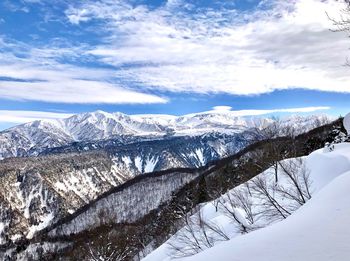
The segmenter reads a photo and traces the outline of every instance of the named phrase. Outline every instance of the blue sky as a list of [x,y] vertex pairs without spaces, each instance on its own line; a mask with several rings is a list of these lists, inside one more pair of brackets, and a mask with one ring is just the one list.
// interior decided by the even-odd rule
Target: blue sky
[[0,2],[0,129],[38,118],[65,117],[69,114],[96,110],[119,111],[130,114],[151,113],[173,114],[177,115],[210,110],[216,106],[230,106],[234,110],[277,110],[294,109],[293,113],[326,113],[334,115],[344,114],[349,111],[350,89],[348,85],[350,78],[349,67],[344,66],[350,42],[345,34],[331,32],[332,24],[327,18],[325,12],[336,18],[344,6],[340,1],[296,0],[291,1],[273,0],[233,0],[229,1],[203,0],[190,1],[174,0],[89,0],[79,1],[57,0],[5,0]]

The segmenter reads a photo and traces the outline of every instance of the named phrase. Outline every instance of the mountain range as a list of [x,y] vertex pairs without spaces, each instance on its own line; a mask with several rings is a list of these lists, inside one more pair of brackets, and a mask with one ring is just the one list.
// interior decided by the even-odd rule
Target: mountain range
[[[163,115],[127,115],[119,112],[113,113],[109,113],[101,111],[95,111],[97,112],[77,114],[65,119],[43,120],[38,120],[33,122],[22,124],[0,132],[0,159],[11,157],[36,156],[49,149],[66,146],[75,143],[90,143],[81,150],[89,150],[99,147],[96,143],[102,144],[98,141],[104,141],[106,147],[110,143],[106,142],[108,140],[115,144],[123,145],[146,140],[155,140],[170,137],[200,136],[206,134],[216,133],[225,134],[231,136],[248,130],[254,128],[263,129],[277,120],[272,118],[250,117],[239,117],[231,111],[211,111],[181,116]],[[324,116],[313,116],[304,117],[294,116],[281,120],[284,126],[293,126],[306,131],[316,125],[321,125],[327,121]]]
[[[25,239],[30,240],[47,227],[69,217],[110,191],[117,189],[128,181],[133,182],[147,173],[150,182],[145,183],[145,194],[156,189],[155,193],[162,191],[156,202],[152,202],[152,210],[171,197],[171,193],[179,189],[198,176],[196,170],[204,165],[207,170],[211,163],[238,152],[253,142],[256,137],[251,135],[257,131],[267,129],[277,123],[282,136],[285,129],[295,129],[297,133],[302,133],[328,122],[323,116],[291,117],[281,120],[270,118],[238,117],[228,112],[207,112],[182,116],[158,115],[130,115],[97,111],[97,112],[78,114],[66,119],[36,121],[16,126],[0,133],[0,181],[2,185],[0,189],[0,246]],[[170,170],[169,175],[162,175],[153,179],[153,172]],[[137,197],[141,197],[142,191],[136,191]],[[136,215],[134,220],[143,216]],[[129,197],[118,193],[120,197]],[[124,215],[121,210],[118,215]],[[164,192],[165,187],[170,188]]]

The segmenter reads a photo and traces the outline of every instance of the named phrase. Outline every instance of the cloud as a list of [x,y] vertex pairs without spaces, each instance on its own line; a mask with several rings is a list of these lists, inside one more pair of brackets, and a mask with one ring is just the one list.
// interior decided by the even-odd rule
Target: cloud
[[231,111],[232,107],[230,106],[214,106],[213,109],[215,111]]
[[71,11],[68,10],[66,13],[67,17],[71,23],[77,25],[81,23],[79,22],[86,22],[90,20],[89,13],[87,9],[78,10],[74,9]]
[[332,108],[328,107],[303,107],[299,108],[277,109],[259,110],[245,110],[231,111],[233,115],[238,116],[256,116],[269,114],[280,113],[307,113],[319,111],[324,110],[329,110]]
[[13,110],[0,110],[0,122],[13,123],[24,123],[33,121],[37,120],[41,120],[58,119],[67,118],[73,115],[74,114],[66,113],[57,113],[53,112],[37,111],[33,111]]
[[[343,66],[349,47],[348,38],[342,33],[335,33],[328,31],[332,26],[324,11],[336,18],[343,4],[334,0],[302,0],[286,1],[282,0],[262,1],[256,8],[246,11],[239,11],[232,5],[219,5],[215,8],[197,5],[201,1],[195,1],[190,4],[180,0],[169,0],[163,5],[150,7],[125,0],[103,0],[97,1],[87,0],[85,1],[64,1],[66,7],[64,21],[65,29],[80,33],[90,33],[88,38],[81,37],[80,45],[65,36],[61,38],[57,37],[44,44],[38,40],[33,40],[35,44],[0,38],[0,99],[27,100],[61,103],[96,103],[121,104],[125,103],[138,104],[166,103],[169,99],[164,93],[191,93],[214,94],[223,93],[235,95],[257,95],[282,90],[299,88],[324,91],[350,93],[348,67]],[[31,4],[49,2],[36,0],[24,0]],[[60,12],[55,12],[55,22],[57,18]]]
[[309,113],[318,111],[329,110],[332,108],[327,106],[309,107],[290,108],[268,109],[256,109],[236,110],[232,110],[232,107],[228,106],[215,106],[212,111],[208,111],[210,112],[219,113],[224,113],[224,114],[228,113],[232,116],[240,117],[245,116],[257,116],[270,114],[283,113]]
[[0,39],[0,47],[11,50],[11,52],[0,52],[0,98],[5,99],[29,101],[39,101],[56,103],[101,104],[140,104],[163,103],[168,102],[167,98],[128,88],[117,83],[113,79],[113,71],[109,69],[104,69],[93,67],[87,67],[61,62],[58,60],[68,56],[71,59],[84,59],[84,57],[79,55],[85,47],[59,47],[32,48],[24,44],[13,42],[10,43]]
[[215,9],[192,6],[181,9],[177,1],[169,1],[166,5],[153,9],[138,5],[133,6],[123,1],[104,0],[98,2],[90,1],[78,6],[72,7],[65,13],[72,24],[81,24],[85,21],[96,20],[104,22],[101,29],[106,35],[103,40],[104,44],[89,49],[86,54],[94,56],[102,63],[115,66],[116,70],[115,74],[120,80],[133,85],[140,85],[151,90],[177,92],[208,93],[225,93],[239,95],[255,95],[281,90],[300,88],[314,90],[350,93],[348,86],[350,79],[348,68],[343,66],[348,52],[349,41],[345,34],[329,32],[332,25],[326,15],[326,11],[336,17],[344,6],[341,2],[330,0],[262,1],[259,8],[250,11],[240,12],[234,9],[223,8]]
[[167,99],[153,95],[141,93],[124,89],[107,83],[103,83],[95,81],[77,80],[66,81],[36,82],[22,82],[6,81],[0,82],[0,97],[7,99],[18,100],[25,100],[40,101],[58,103],[67,103],[92,104],[96,103],[105,104],[116,104],[137,103],[141,104],[162,103],[166,103]]

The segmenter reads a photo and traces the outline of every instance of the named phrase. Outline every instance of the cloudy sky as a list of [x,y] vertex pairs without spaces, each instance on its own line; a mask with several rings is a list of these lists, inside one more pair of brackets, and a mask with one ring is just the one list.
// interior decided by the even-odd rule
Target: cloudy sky
[[344,6],[341,1],[329,0],[194,0],[190,1],[168,0],[2,0],[0,4],[0,129],[19,123],[39,118],[66,117],[73,113],[98,110],[119,111],[130,114],[150,113],[183,114],[221,108],[231,107],[242,112],[251,110],[258,114],[269,113],[307,113],[323,112],[335,115],[343,114],[350,110],[350,68],[344,65],[349,54],[350,40],[345,33],[332,32],[332,23],[326,16],[338,18]]

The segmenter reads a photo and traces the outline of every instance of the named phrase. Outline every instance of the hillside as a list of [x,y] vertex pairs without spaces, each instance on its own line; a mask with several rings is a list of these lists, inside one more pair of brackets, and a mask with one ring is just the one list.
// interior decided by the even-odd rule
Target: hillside
[[[333,123],[317,128],[307,133],[294,137],[283,137],[260,142],[250,145],[236,154],[224,159],[212,162],[205,167],[169,170],[141,175],[127,181],[121,185],[108,190],[89,202],[82,205],[72,212],[46,223],[46,218],[41,221],[40,226],[34,225],[40,231],[24,240],[13,234],[13,242],[2,246],[7,251],[19,251],[18,255],[22,255],[27,258],[31,256],[38,257],[38,253],[45,254],[47,258],[60,257],[85,259],[89,249],[103,246],[102,238],[106,239],[117,248],[116,252],[123,250],[127,243],[128,259],[135,256],[141,257],[164,242],[170,234],[174,234],[180,225],[177,213],[179,206],[187,211],[191,210],[208,197],[215,196],[217,185],[223,192],[245,182],[270,167],[275,159],[281,160],[293,155],[300,156],[307,154],[316,148],[321,148],[326,141],[331,141],[334,130],[340,128],[340,120]],[[9,214],[4,214],[3,219],[5,236],[8,230],[6,218]],[[201,192],[206,184],[206,196]],[[79,158],[85,154],[77,155],[77,163],[80,163]],[[15,231],[16,226],[10,226],[10,230]],[[46,160],[58,156],[47,156]],[[73,160],[71,167],[76,166]],[[38,210],[42,209],[39,203]],[[40,197],[36,202],[41,202]],[[68,159],[72,155],[67,155]],[[16,224],[24,224],[20,222]]]
[[[269,261],[274,260],[284,260],[288,261],[297,260],[312,260],[327,261],[331,260],[344,261],[348,260],[350,253],[348,245],[350,238],[350,230],[347,223],[350,218],[350,200],[348,196],[348,191],[350,184],[350,148],[349,144],[340,144],[344,146],[336,146],[333,155],[328,155],[317,157],[318,170],[317,175],[322,179],[327,179],[328,181],[323,189],[316,193],[313,198],[287,219],[271,226],[251,233],[243,236],[236,237],[231,240],[218,245],[199,254],[183,260],[210,260],[217,259],[235,261],[241,260],[254,261],[259,255],[259,260]],[[146,260],[157,260],[150,258]],[[338,168],[341,163],[342,167]]]
[[[280,161],[280,179],[275,183],[275,169],[271,168],[260,174],[249,181],[231,190],[226,194],[211,202],[204,204],[188,219],[190,223],[181,229],[165,243],[146,257],[145,261],[173,260],[174,257],[181,257],[175,260],[212,260],[217,259],[234,261],[244,260],[253,261],[258,259],[267,261],[282,260],[338,260],[348,260],[350,253],[348,246],[350,235],[347,223],[350,217],[348,190],[350,183],[350,143],[342,143],[318,150],[305,157]],[[284,166],[293,166],[294,162],[302,162],[302,167],[298,167],[299,177],[301,171],[308,174],[309,181],[310,199],[304,204],[293,205],[296,199],[289,197],[280,198],[277,194],[281,192],[281,188],[289,188],[288,193],[293,193],[294,185],[289,182],[288,175],[284,174]],[[274,191],[277,203],[281,204],[281,209],[292,213],[286,218],[278,218],[274,220],[261,214],[266,210],[260,194],[256,192],[254,186],[258,180],[266,180],[272,186],[268,189]],[[228,237],[224,238],[208,227],[204,229],[196,226],[199,214],[203,219],[202,223],[219,228]],[[201,241],[205,230],[212,243],[209,245]],[[247,197],[244,201],[232,201],[237,195]],[[244,193],[249,186],[252,192],[250,196]],[[190,228],[195,228],[194,234],[189,234]],[[250,212],[241,208],[250,206]],[[242,231],[243,223],[248,232]],[[233,214],[237,219],[231,219]],[[260,213],[255,216],[251,213]],[[238,204],[245,201],[244,205]],[[302,195],[308,195],[305,191]],[[276,185],[279,189],[275,190]]]

